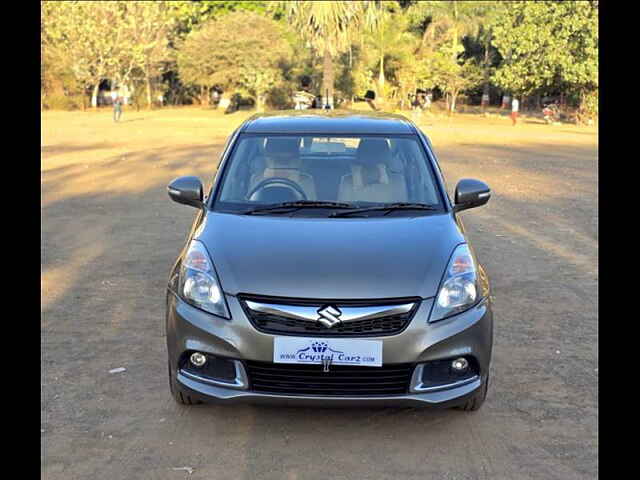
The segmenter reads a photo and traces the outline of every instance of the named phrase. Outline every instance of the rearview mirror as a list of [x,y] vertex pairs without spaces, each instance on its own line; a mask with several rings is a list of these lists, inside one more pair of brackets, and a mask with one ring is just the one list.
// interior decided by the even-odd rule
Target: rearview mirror
[[454,211],[456,212],[484,205],[489,201],[491,195],[491,191],[488,185],[481,181],[473,179],[463,179],[458,182],[455,191],[455,200]]
[[167,187],[169,197],[175,202],[200,208],[204,208],[203,201],[203,186],[199,178],[194,176],[185,176],[174,179]]

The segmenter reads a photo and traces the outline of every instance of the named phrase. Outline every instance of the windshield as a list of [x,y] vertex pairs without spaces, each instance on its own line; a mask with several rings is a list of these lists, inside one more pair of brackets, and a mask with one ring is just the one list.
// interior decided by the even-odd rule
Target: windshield
[[410,212],[414,215],[442,209],[441,199],[427,159],[417,136],[307,136],[245,135],[241,135],[227,166],[214,207],[218,211],[246,213],[256,209],[297,202],[296,215],[327,216],[333,207],[327,202],[333,202],[335,208],[358,208],[405,203],[427,205],[434,208]]

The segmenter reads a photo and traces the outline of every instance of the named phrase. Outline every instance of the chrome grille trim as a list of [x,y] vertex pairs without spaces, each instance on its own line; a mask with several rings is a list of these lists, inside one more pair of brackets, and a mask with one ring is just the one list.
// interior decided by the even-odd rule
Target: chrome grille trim
[[[397,305],[392,305],[352,306],[343,306],[336,303],[341,312],[340,318],[341,322],[345,322],[361,320],[367,320],[408,313],[415,306],[415,302]],[[315,322],[319,319],[318,310],[319,306],[301,306],[263,303],[247,300],[245,302],[248,308],[256,312],[270,314],[298,320],[304,320]]]
[[421,301],[420,297],[412,297],[381,299],[342,300],[271,297],[249,294],[238,294],[238,300],[250,323],[260,332],[275,335],[311,336],[326,337],[379,337],[399,334],[408,327],[419,307]]

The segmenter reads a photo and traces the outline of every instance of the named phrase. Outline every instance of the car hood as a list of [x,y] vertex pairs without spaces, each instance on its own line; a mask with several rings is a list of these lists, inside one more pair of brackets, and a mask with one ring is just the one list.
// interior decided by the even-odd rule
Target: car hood
[[447,214],[412,217],[380,218],[315,218],[235,215],[210,212],[194,236],[205,244],[211,256],[224,291],[229,295],[246,294],[299,298],[326,299],[373,299],[417,296],[427,298],[435,296],[448,261],[456,245],[465,241],[452,216]]

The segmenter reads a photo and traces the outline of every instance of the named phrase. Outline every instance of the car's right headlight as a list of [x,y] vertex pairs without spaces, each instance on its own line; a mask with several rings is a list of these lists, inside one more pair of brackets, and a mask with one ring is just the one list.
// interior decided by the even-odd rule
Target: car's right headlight
[[179,290],[184,300],[192,305],[205,311],[226,318],[230,318],[224,295],[219,283],[210,257],[204,245],[196,240],[192,240],[183,259],[180,271],[180,277]]
[[467,244],[461,244],[454,251],[449,262],[441,285],[435,300],[429,321],[432,322],[460,313],[472,307],[478,299],[478,289],[477,274],[475,262],[470,250]]

